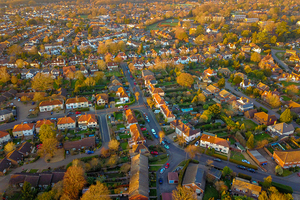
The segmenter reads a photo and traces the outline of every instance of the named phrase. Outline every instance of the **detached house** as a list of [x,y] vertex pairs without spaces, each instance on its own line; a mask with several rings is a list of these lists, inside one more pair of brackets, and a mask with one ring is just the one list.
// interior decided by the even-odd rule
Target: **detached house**
[[124,88],[123,87],[119,87],[116,93],[116,96],[120,98],[120,103],[122,103],[120,104],[125,103],[129,101],[129,97]]
[[215,76],[218,74],[215,72],[216,71],[210,68],[209,68],[205,70],[204,70],[203,74],[205,75],[203,76],[213,77],[211,76]]
[[250,100],[249,99],[244,97],[242,97],[238,100],[237,101],[237,102],[239,110],[243,112],[253,109],[253,103],[248,101]]
[[233,195],[242,196],[242,197],[246,196],[254,199],[258,199],[259,196],[262,190],[261,186],[254,184],[253,184],[249,182],[251,181],[240,178],[237,177],[233,179],[232,183],[231,190],[233,194]]
[[44,120],[40,120],[36,122],[35,130],[36,128],[36,133],[39,133],[40,131],[40,127],[43,125],[47,125],[54,129],[55,128],[54,121],[55,120],[51,120],[43,119]]
[[54,111],[52,110],[57,109],[63,110],[64,109],[63,106],[63,101],[61,100],[55,99],[57,100],[52,100],[44,101],[40,102],[39,107],[40,112]]
[[256,89],[259,89],[261,91],[269,91],[269,86],[266,85],[260,82],[261,83],[258,83],[256,87],[258,88]]
[[95,114],[86,114],[79,116],[77,122],[78,120],[78,127],[82,129],[92,128],[96,128],[97,124],[98,124],[97,121]]
[[83,108],[89,107],[89,105],[88,100],[84,97],[75,97],[77,98],[73,98],[67,99],[66,104],[66,109],[70,109]]
[[108,62],[107,65],[108,70],[111,71],[119,69],[118,68],[118,63],[114,62]]
[[151,95],[158,94],[161,96],[164,96],[164,91],[160,88],[158,88],[154,87],[151,83],[149,86],[149,90],[151,94]]
[[185,124],[180,120],[175,119],[175,120],[170,123],[170,127],[174,129],[178,136],[183,136],[187,142],[193,141],[193,140],[201,135],[200,129],[196,130],[191,127],[190,127]]
[[11,139],[10,134],[8,132],[4,131],[0,131],[0,144],[7,142]]
[[203,90],[203,94],[206,96],[209,96],[217,94],[219,91],[220,93],[220,89],[212,85],[208,85],[210,86],[207,86],[205,90]]
[[16,125],[15,125],[13,129],[13,135],[14,137],[29,136],[33,135],[34,129],[34,125],[33,123],[29,123],[25,124],[24,123]]
[[247,87],[252,87],[255,85],[253,84],[252,84],[250,79],[243,79],[241,83],[240,82],[240,87],[244,89],[249,88]]
[[281,166],[281,167],[286,169],[287,168],[293,167],[297,166],[300,167],[300,150],[287,150],[285,151],[274,151],[273,153],[273,157],[276,163]]
[[103,93],[101,94],[96,95],[97,106],[98,105],[104,105],[108,104],[108,99],[109,99],[107,94]]
[[261,125],[263,124],[268,126],[269,125],[273,125],[277,120],[276,116],[274,115],[269,115],[264,112],[257,112],[259,113],[254,113],[254,115],[253,119],[259,123]]
[[208,148],[212,148],[223,153],[226,153],[226,155],[229,151],[230,144],[229,141],[226,140],[221,138],[218,138],[217,135],[213,136],[205,134],[204,133],[201,137],[200,142],[200,146],[203,147]]
[[11,165],[11,161],[6,158],[3,158],[0,162],[0,176],[1,176],[5,175],[8,170],[10,169]]
[[68,129],[72,129],[76,128],[76,122],[75,117],[68,117],[64,116],[66,117],[58,118],[57,123],[57,128],[60,130]]
[[267,127],[267,130],[273,134],[282,135],[289,135],[293,134],[295,129],[293,125],[292,124],[280,123],[276,124],[276,123],[273,125],[271,125]]

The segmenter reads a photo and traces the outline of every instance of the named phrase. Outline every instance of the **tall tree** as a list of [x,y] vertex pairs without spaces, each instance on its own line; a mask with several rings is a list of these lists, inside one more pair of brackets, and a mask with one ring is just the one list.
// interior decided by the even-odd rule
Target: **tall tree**
[[247,147],[250,149],[254,148],[254,136],[252,133],[247,141]]
[[225,176],[229,175],[233,172],[232,169],[231,169],[227,166],[225,166],[222,171],[222,175]]
[[70,166],[64,176],[63,183],[63,195],[61,199],[63,200],[72,199],[78,199],[78,196],[80,192],[83,188],[86,183],[85,177],[84,176],[84,172],[83,168],[74,166]]
[[179,186],[175,189],[177,190],[173,190],[172,195],[172,199],[175,200],[196,200],[197,198],[194,191],[190,188]]
[[224,88],[225,86],[225,80],[226,79],[222,78],[218,81],[218,87],[220,88]]
[[7,72],[7,71],[6,67],[0,67],[0,82],[6,83],[7,82],[10,80],[10,76]]
[[119,148],[120,143],[115,139],[111,140],[108,145],[108,146],[110,150],[117,151]]
[[275,168],[275,173],[279,175],[282,175],[283,174],[283,170],[281,166],[279,165],[278,164]]
[[57,147],[59,143],[56,138],[48,138],[50,139],[45,139],[43,142],[41,147],[38,152],[40,156],[41,155],[43,157],[47,155],[50,155],[48,156],[53,157],[57,151]]
[[106,64],[104,60],[97,60],[97,65],[99,69],[103,71],[106,70]]
[[55,138],[56,133],[53,130],[51,126],[44,124],[40,127],[39,138],[41,142],[43,142],[47,139]]
[[49,89],[52,89],[53,87],[53,80],[50,74],[49,75],[40,73],[37,73],[33,79],[32,78],[31,84],[32,88],[38,91],[45,91]]
[[140,93],[139,92],[135,92],[135,96],[137,101],[139,100]]
[[198,150],[198,148],[194,145],[190,145],[186,147],[184,151],[189,155],[189,157],[193,159],[195,157]]
[[11,79],[12,84],[16,84],[18,82],[18,78],[16,76],[12,76]]
[[292,117],[290,109],[286,109],[280,116],[280,120],[281,122],[290,123],[292,121],[293,117]]
[[111,198],[109,196],[109,192],[108,188],[104,184],[97,180],[96,185],[94,185],[90,186],[88,191],[84,193],[81,199],[82,200],[110,200]]
[[15,144],[13,142],[9,142],[4,146],[4,150],[7,154],[8,153],[16,149]]
[[255,52],[251,54],[251,59],[250,57],[251,61],[252,61],[257,63],[261,61],[261,55],[259,53]]
[[272,182],[272,178],[270,174],[268,177],[264,178],[264,180],[262,184],[264,188],[269,188],[270,187]]
[[177,78],[177,83],[182,86],[189,87],[191,87],[194,82],[194,79],[192,75],[188,73],[181,73]]
[[24,183],[21,191],[23,199],[26,200],[34,200],[36,195],[36,191],[31,189],[31,184],[29,182],[25,181]]

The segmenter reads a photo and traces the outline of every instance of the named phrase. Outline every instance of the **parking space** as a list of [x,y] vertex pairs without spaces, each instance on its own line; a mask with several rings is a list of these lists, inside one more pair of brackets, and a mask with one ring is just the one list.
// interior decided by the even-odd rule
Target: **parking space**
[[266,159],[268,164],[263,166],[269,173],[275,174],[275,168],[277,165],[275,161],[266,153],[264,149],[258,149],[258,152]]

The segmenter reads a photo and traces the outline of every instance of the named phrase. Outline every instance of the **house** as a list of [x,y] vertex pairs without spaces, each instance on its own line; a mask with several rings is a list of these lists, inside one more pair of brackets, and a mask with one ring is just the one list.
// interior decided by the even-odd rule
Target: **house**
[[205,70],[204,70],[203,74],[205,75],[203,76],[213,77],[211,76],[215,76],[218,74],[215,72],[216,71],[210,68],[209,68]]
[[236,100],[236,96],[227,91],[228,90],[223,89],[223,90],[219,92],[219,93],[214,100],[218,103],[227,102],[233,101]]
[[144,79],[145,83],[144,81],[145,86],[148,86],[148,88],[150,84],[155,85],[157,84],[157,82],[154,76],[152,75],[146,75],[148,76],[144,76]]
[[175,116],[173,114],[171,110],[169,110],[168,106],[164,104],[165,105],[161,105],[160,108],[160,110],[164,117],[167,122],[171,122],[171,121],[175,120]]
[[204,133],[201,137],[200,142],[200,146],[207,148],[212,148],[216,150],[216,151],[220,151],[220,152],[228,154],[230,145],[229,141],[226,140],[221,138],[218,138],[217,135],[213,136],[205,134]]
[[9,110],[5,109],[1,109],[3,110],[0,110],[0,122],[5,121],[9,121],[13,116],[13,112]]
[[108,94],[103,93],[101,94],[97,94],[96,97],[97,105],[104,105],[108,104]]
[[17,150],[13,150],[13,151],[9,153],[6,155],[6,159],[10,161],[13,165],[18,166],[21,161],[23,161],[23,159],[24,155],[18,151]]
[[19,124],[15,125],[12,132],[14,137],[29,136],[33,135],[34,131],[34,124],[32,123],[25,123],[27,124],[21,123],[23,124]]
[[285,103],[285,107],[289,108],[292,112],[294,112],[298,114],[300,114],[300,104],[297,103],[291,100]]
[[120,98],[119,99],[121,104],[128,102],[129,102],[129,97],[124,88],[123,87],[119,87],[116,93],[116,96]]
[[241,47],[241,49],[243,52],[250,53],[251,49],[251,47],[247,45],[245,45]]
[[222,173],[222,171],[217,169],[213,167],[208,170],[210,171],[207,171],[207,177],[208,177],[212,178],[210,179],[216,181],[221,179]]
[[201,168],[197,165],[199,164],[189,164],[187,168],[186,169],[182,183],[183,188],[184,187],[191,188],[199,197],[201,194],[203,195],[205,187],[206,180],[205,179],[205,173],[204,169]]
[[89,149],[94,149],[96,145],[95,138],[95,136],[91,137],[87,137],[80,140],[74,141],[66,141],[63,146],[66,151],[74,150]]
[[168,172],[168,183],[171,184],[178,184],[178,179],[179,181],[178,176],[178,172]]
[[222,68],[217,71],[227,77],[229,77],[231,73],[231,71],[227,68]]
[[31,143],[27,142],[23,142],[19,148],[18,147],[18,152],[20,153],[25,157],[29,155],[31,153],[33,146]]
[[263,112],[256,112],[258,113],[254,113],[254,115],[253,119],[259,123],[261,125],[263,124],[268,126],[269,125],[273,125],[277,120],[276,116],[274,115],[268,115],[267,113]]
[[138,120],[136,118],[134,111],[131,109],[129,109],[125,111],[125,116],[127,123],[127,128],[131,127],[130,126],[134,124],[138,124]]
[[273,125],[271,125],[267,127],[267,131],[271,132],[272,134],[281,135],[289,135],[293,134],[295,129],[293,125],[292,124],[280,123],[276,123]]
[[76,98],[71,98],[66,100],[66,109],[70,109],[83,108],[89,107],[89,105],[88,100],[84,97],[74,97]]
[[269,91],[269,86],[266,85],[261,82],[257,84],[256,88],[260,90],[261,91]]
[[209,96],[214,95],[220,92],[220,91],[221,90],[213,85],[209,85],[209,87],[208,85],[204,91],[203,89],[203,93],[205,96]]
[[98,124],[97,119],[95,115],[96,114],[88,114],[84,113],[86,114],[79,116],[77,120],[78,122],[78,126],[80,129],[84,129],[84,130],[88,128],[96,128]]
[[145,77],[150,75],[154,76],[154,73],[152,71],[148,70],[142,70],[142,77]]
[[41,132],[40,131],[40,127],[45,124],[46,125],[47,125],[53,128],[54,130],[55,126],[54,124],[55,122],[54,120],[50,120],[45,119],[37,121],[35,126],[36,132],[37,133]]
[[240,82],[240,87],[244,89],[247,89],[248,87],[252,87],[255,85],[253,84],[252,84],[250,79],[243,79],[241,83]]
[[285,169],[288,168],[297,166],[300,167],[300,150],[288,150],[284,151],[274,151],[273,153],[273,157],[276,163],[281,166],[281,167]]
[[233,179],[231,189],[233,195],[242,196],[246,196],[254,199],[258,199],[259,196],[262,190],[261,186],[260,186],[256,184],[250,183],[250,181],[237,177]]
[[159,107],[165,104],[165,103],[164,99],[158,94],[154,94],[153,97],[154,103],[155,101],[155,107],[157,108],[161,108]]
[[107,67],[109,71],[117,70],[118,68],[118,63],[114,62],[107,62]]
[[253,109],[253,103],[248,101],[250,100],[249,99],[244,97],[242,97],[238,100],[237,101],[237,102],[239,110],[243,112]]
[[49,100],[40,102],[39,107],[40,112],[44,112],[56,110],[62,110],[64,109],[63,104],[63,100],[57,100],[59,99],[51,100],[52,99]]
[[249,110],[245,112],[244,111],[244,116],[250,119],[252,119],[253,118],[255,113],[257,113],[257,110],[256,109],[253,109]]
[[164,92],[161,88],[157,88],[155,87],[151,84],[150,83],[149,88],[151,95],[155,94],[159,94],[160,96],[164,96]]
[[6,174],[7,173],[11,166],[11,161],[6,158],[3,158],[0,162],[0,176],[2,176]]
[[66,117],[58,118],[57,123],[57,128],[60,130],[68,129],[72,129],[76,128],[76,121],[75,117],[68,117],[64,116]]
[[175,120],[171,122],[170,125],[171,128],[175,129],[176,134],[180,136],[183,136],[187,142],[193,141],[193,140],[201,135],[200,129],[198,129],[196,130],[191,127],[190,127],[185,124],[180,120]]
[[129,131],[131,135],[131,139],[128,142],[129,147],[132,147],[133,145],[142,144],[146,143],[146,141],[144,137],[143,138],[143,134],[139,125],[140,124],[132,124],[131,126],[130,124]]
[[10,134],[8,132],[4,131],[1,131],[0,129],[0,144],[7,142],[11,139]]
[[149,182],[148,161],[148,157],[147,157],[143,155],[139,154],[131,158],[130,183],[129,181],[129,194],[128,196],[129,200],[148,200],[149,198]]
[[278,96],[280,100],[281,97],[280,92],[276,91],[276,89],[273,91],[264,91],[261,95],[261,99],[267,102],[269,102],[269,97],[276,96]]
[[132,157],[138,154],[142,154],[143,155],[148,156],[150,155],[150,151],[149,150],[146,146],[146,145],[142,143],[137,143],[139,144],[133,145],[130,147],[133,148],[129,150],[130,156]]

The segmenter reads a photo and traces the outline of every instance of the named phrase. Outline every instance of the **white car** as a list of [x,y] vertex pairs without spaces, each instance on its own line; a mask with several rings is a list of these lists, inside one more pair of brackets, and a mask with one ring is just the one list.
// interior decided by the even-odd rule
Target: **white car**
[[162,168],[160,171],[161,174],[163,174],[165,170],[165,168]]
[[117,107],[120,109],[121,109],[124,107],[122,106]]
[[155,130],[153,129],[151,129],[152,133],[155,134],[156,134]]

